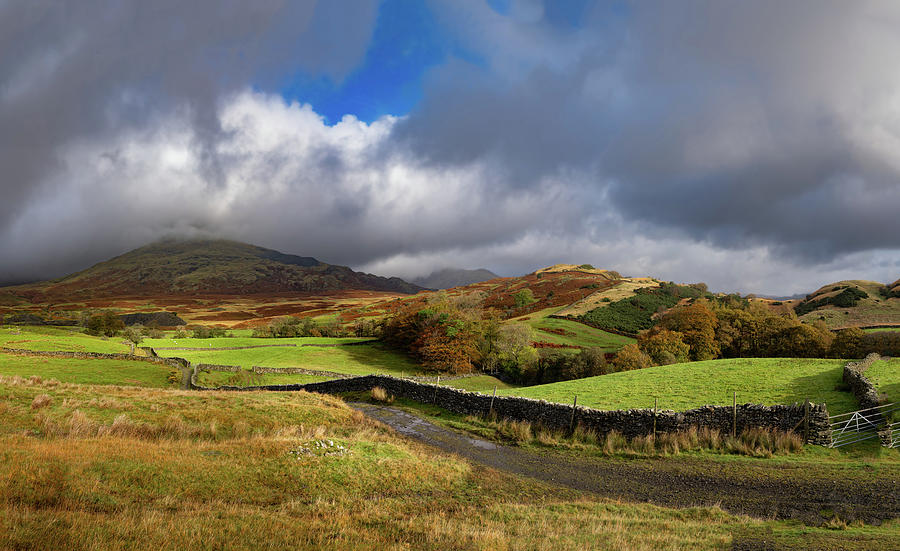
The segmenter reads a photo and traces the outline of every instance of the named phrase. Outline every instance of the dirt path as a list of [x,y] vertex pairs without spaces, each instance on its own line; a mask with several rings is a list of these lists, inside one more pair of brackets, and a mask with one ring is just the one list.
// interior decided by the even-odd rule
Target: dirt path
[[391,407],[357,403],[351,405],[367,415],[392,427],[399,433],[489,467],[612,498],[676,507],[719,505],[730,512],[764,518],[791,518],[818,525],[836,515],[847,521],[858,519],[871,522],[900,517],[900,480],[883,480],[877,484],[846,479],[813,480],[799,477],[802,467],[751,465],[740,462],[723,462],[686,458],[621,459],[617,458],[582,458],[553,453],[540,453],[488,442],[435,425],[416,415]]

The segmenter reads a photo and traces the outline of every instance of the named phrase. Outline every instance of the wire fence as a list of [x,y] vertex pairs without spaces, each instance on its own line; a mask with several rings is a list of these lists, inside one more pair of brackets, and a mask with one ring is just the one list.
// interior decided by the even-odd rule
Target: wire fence
[[900,447],[900,423],[889,423],[900,410],[900,403],[891,403],[852,412],[829,416],[829,420],[832,436],[832,441],[829,447],[836,448],[872,439],[882,439],[882,444],[891,447]]

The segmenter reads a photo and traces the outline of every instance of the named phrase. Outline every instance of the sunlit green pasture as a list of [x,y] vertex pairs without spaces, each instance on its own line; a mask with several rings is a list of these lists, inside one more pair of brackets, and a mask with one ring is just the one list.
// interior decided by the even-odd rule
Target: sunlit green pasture
[[96,385],[121,385],[163,388],[177,386],[181,381],[180,371],[167,366],[148,362],[123,360],[54,358],[39,357],[0,353],[0,375],[12,376],[16,375],[24,377],[36,376],[46,379],[54,379],[60,382]]
[[884,393],[889,402],[900,402],[900,358],[893,358],[889,360],[881,360],[873,363],[865,373],[865,375],[875,386],[879,393]]
[[255,374],[248,370],[243,370],[237,373],[212,371],[198,373],[197,381],[201,386],[210,387],[217,387],[225,385],[232,386],[250,386],[296,384],[305,384],[325,381],[331,378],[305,374]]
[[317,337],[278,338],[260,338],[245,336],[213,338],[204,339],[186,338],[179,339],[172,337],[157,339],[145,338],[140,345],[156,348],[161,347],[210,348],[221,348],[245,346],[282,345],[342,344],[374,340],[366,337],[360,338],[355,337],[341,338]]
[[633,338],[622,336],[595,328],[573,320],[553,318],[549,317],[559,311],[560,307],[554,307],[541,310],[518,318],[513,318],[510,322],[523,321],[531,326],[534,331],[533,337],[535,341],[582,347],[597,347],[602,348],[607,352],[614,352],[626,345],[635,342]]
[[157,352],[162,356],[184,358],[193,363],[199,363],[241,366],[249,370],[252,366],[275,367],[301,367],[307,369],[359,375],[377,373],[410,375],[418,373],[421,369],[407,356],[377,344],[365,344],[352,346],[312,347],[256,348],[236,350],[187,351],[181,350],[162,350]]
[[132,349],[119,337],[107,338],[87,335],[81,332],[80,328],[37,326],[0,326],[0,347],[42,351],[74,351],[108,353],[128,353]]
[[736,391],[738,403],[789,404],[809,399],[815,403],[826,402],[830,414],[842,413],[859,409],[851,393],[835,389],[841,382],[843,360],[818,359],[742,358],[683,363],[503,391],[506,394],[571,404],[576,394],[580,405],[609,410],[653,407],[655,397],[661,409],[684,410],[705,405],[730,405]]

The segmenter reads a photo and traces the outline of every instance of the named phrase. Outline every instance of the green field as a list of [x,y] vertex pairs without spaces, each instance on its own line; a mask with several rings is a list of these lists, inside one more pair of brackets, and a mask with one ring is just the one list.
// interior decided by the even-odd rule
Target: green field
[[326,347],[312,347],[260,348],[236,350],[186,351],[179,350],[159,351],[159,355],[170,357],[182,357],[193,363],[200,363],[226,365],[237,365],[248,369],[253,366],[276,367],[301,367],[306,369],[328,371],[357,375],[380,373],[398,375],[402,373],[408,375],[416,374],[421,370],[413,361],[401,353],[385,348],[379,344],[365,345]]
[[886,332],[884,331],[895,332],[900,332],[900,327],[885,327],[881,328],[867,328],[863,329],[864,332],[869,333]]
[[[521,318],[515,318],[510,321],[524,321],[530,325],[534,331],[533,337],[535,341],[582,347],[598,347],[607,352],[614,352],[626,345],[635,342],[635,339],[597,329],[576,321],[549,317],[557,312],[562,308],[554,307],[535,312]],[[541,329],[548,329],[552,331],[561,331],[566,334],[561,334],[545,331]]]
[[[180,372],[167,366],[148,362],[121,360],[92,359],[47,358],[0,353],[0,375],[29,377],[34,375],[46,379],[54,379],[60,382],[96,385],[122,385],[160,388],[178,386],[181,381]],[[171,374],[175,374],[174,382],[169,380]]]
[[225,385],[238,386],[249,386],[295,384],[304,384],[330,380],[326,377],[303,374],[256,374],[246,370],[238,374],[227,372],[200,372],[197,377],[199,385],[209,387],[217,387]]
[[850,393],[834,390],[840,382],[844,360],[756,358],[715,360],[670,365],[503,391],[503,395],[515,395],[569,404],[577,394],[579,405],[609,410],[654,407],[654,397],[658,397],[660,409],[684,410],[705,405],[730,405],[735,391],[739,403],[786,404],[803,401],[807,398],[816,403],[826,402],[830,414],[842,413],[857,409],[856,401]]
[[495,386],[498,390],[498,394],[501,389],[509,389],[516,388],[516,386],[504,382],[490,375],[475,375],[475,376],[449,380],[441,383],[443,385],[473,392],[478,392],[491,394]]
[[456,549],[467,550],[670,549],[701,550],[727,549],[735,533],[816,549],[819,542],[833,549],[889,548],[896,540],[897,522],[836,531],[732,515],[712,506],[676,509],[604,499],[483,468],[400,437],[333,398],[305,393],[222,393],[30,383],[0,379],[0,549],[256,549]]
[[900,358],[891,358],[893,359],[874,362],[869,369],[865,372],[865,376],[874,384],[879,393],[884,393],[887,397],[888,402],[895,403],[900,401]]
[[156,347],[214,348],[221,348],[245,346],[280,345],[344,344],[349,343],[370,341],[374,339],[365,337],[361,338],[352,337],[346,338],[312,337],[282,338],[265,338],[236,336],[228,337],[203,339],[187,338],[177,339],[173,338],[153,339],[145,339],[141,342],[141,346]]
[[124,339],[120,338],[109,338],[86,335],[76,328],[68,328],[33,326],[5,326],[0,328],[0,347],[13,348],[42,351],[75,351],[109,353],[129,353],[131,349],[129,345],[123,343]]

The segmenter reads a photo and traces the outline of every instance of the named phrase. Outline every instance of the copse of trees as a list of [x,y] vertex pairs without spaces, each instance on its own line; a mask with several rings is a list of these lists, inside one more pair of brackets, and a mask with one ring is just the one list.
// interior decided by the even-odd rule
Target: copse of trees
[[115,312],[111,311],[105,311],[101,313],[88,313],[83,316],[82,321],[86,333],[97,336],[103,336],[112,337],[116,335],[125,328],[125,324]]
[[455,373],[473,372],[485,346],[479,342],[482,336],[480,329],[483,315],[479,300],[470,296],[450,297],[444,292],[430,297],[425,308],[409,307],[394,315],[385,322],[381,336],[386,343],[406,351],[421,362],[426,369]]
[[[351,335],[351,331],[345,328],[336,320],[326,323],[318,323],[310,318],[298,318],[290,316],[284,316],[273,320],[263,326],[253,328],[252,336],[264,338],[324,337],[345,337]],[[357,336],[373,336],[361,334],[366,330],[375,332],[375,325],[360,324],[354,327]]]
[[689,304],[676,306],[657,316],[653,327],[639,335],[637,343],[621,349],[612,363],[618,369],[623,370],[690,361],[737,357],[860,358],[871,352],[892,355],[900,354],[900,333],[892,332],[864,333],[861,329],[853,328],[832,332],[820,321],[809,323],[801,322],[794,313],[782,314],[774,313],[761,304],[725,298],[716,300],[698,299]]
[[808,299],[801,302],[795,307],[796,314],[801,316],[807,313],[815,310],[823,306],[831,305],[843,308],[855,306],[860,300],[869,297],[867,293],[858,287],[848,286],[845,286],[832,289],[832,291],[840,290],[840,293],[830,296],[814,300]]
[[654,324],[654,315],[662,311],[673,307],[683,299],[691,299],[695,300],[704,297],[713,297],[708,292],[705,284],[679,285],[665,282],[656,288],[649,288],[637,289],[634,296],[610,303],[606,306],[597,308],[581,316],[581,321],[596,327],[634,335],[650,329]]

